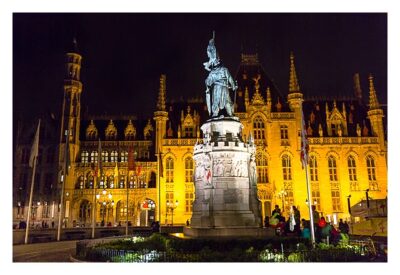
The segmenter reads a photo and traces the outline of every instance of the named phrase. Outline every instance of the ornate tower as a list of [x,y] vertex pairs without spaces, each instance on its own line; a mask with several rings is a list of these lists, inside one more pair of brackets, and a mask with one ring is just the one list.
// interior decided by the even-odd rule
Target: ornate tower
[[[300,92],[300,87],[298,82],[297,77],[294,61],[294,55],[292,51],[290,54],[290,65],[289,86],[288,101],[290,109],[295,112],[296,124],[296,130],[297,128],[299,133],[300,133],[302,125],[301,118],[302,120],[302,109],[303,95],[301,91]],[[298,144],[297,149],[300,150],[301,144],[300,134],[298,134]]]
[[83,86],[80,80],[81,64],[82,56],[78,53],[78,49],[76,40],[74,37],[72,49],[66,53],[65,75],[64,80],[64,96],[62,109],[60,139],[60,161],[63,161],[64,157],[63,155],[65,150],[64,147],[66,142],[66,138],[65,134],[67,129],[69,133],[69,151],[71,160],[75,159],[76,155],[79,150],[79,140],[80,118],[80,110],[81,106],[80,102],[82,89]]
[[373,135],[378,137],[378,139],[381,150],[384,150],[385,146],[385,141],[383,125],[382,119],[383,117],[383,111],[380,107],[374,86],[372,73],[369,76],[369,106],[368,117],[371,123],[371,127],[372,129]]
[[160,77],[160,83],[158,99],[157,104],[157,111],[154,112],[154,119],[156,122],[156,139],[155,143],[156,149],[155,147],[156,154],[158,154],[160,149],[162,152],[162,141],[166,134],[166,125],[168,118],[168,112],[166,112],[166,75],[162,74]]

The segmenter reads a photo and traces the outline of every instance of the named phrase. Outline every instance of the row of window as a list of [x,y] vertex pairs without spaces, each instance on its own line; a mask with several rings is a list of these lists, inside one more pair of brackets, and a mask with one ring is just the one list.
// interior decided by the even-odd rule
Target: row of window
[[[99,181],[97,184],[96,188],[104,189],[109,188],[113,189],[114,188],[126,188],[126,181],[127,177],[122,175],[114,177],[113,175],[106,177],[104,176],[100,177]],[[129,189],[136,188],[156,188],[156,176],[154,172],[152,172],[149,180],[147,183],[144,179],[144,177],[139,177],[139,178],[132,176],[129,177],[128,186]],[[85,177],[82,175],[78,177],[75,187],[77,189],[93,189],[94,183],[94,179],[93,175],[88,176],[90,177]]]
[[[101,161],[104,162],[128,162],[128,151],[121,151],[119,155],[117,151],[111,151],[110,153],[107,151],[102,151],[101,153],[102,157]],[[92,151],[89,155],[89,151],[82,151],[81,154],[81,162],[84,163],[97,163],[98,161],[98,151]],[[139,151],[139,155],[138,158],[142,158],[149,159],[150,155],[149,151],[142,151],[144,152]]]
[[[258,183],[268,183],[268,162],[265,156],[261,154],[258,154],[256,159],[258,176]],[[374,158],[370,154],[366,158],[366,162],[368,177],[368,181],[373,184],[370,190],[377,190],[377,186],[372,182],[376,182],[376,167]],[[292,169],[291,160],[290,156],[286,154],[282,156],[282,173],[284,181],[288,181],[292,180]],[[328,156],[328,168],[330,181],[334,182],[338,181],[337,165],[336,160],[333,156]],[[349,156],[347,160],[348,166],[349,182],[357,182],[356,162],[354,156]],[[311,181],[318,181],[318,167],[317,160],[315,156],[310,156],[309,163],[310,177]],[[357,191],[356,189],[351,191]]]

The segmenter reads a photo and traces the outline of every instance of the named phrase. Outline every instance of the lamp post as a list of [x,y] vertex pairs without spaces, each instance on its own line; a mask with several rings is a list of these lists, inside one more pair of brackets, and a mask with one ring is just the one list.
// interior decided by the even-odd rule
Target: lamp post
[[369,189],[366,189],[366,196],[367,208],[369,208],[369,195],[368,192],[369,194]]
[[114,205],[114,201],[112,199],[112,195],[110,191],[107,195],[107,192],[104,188],[103,191],[100,193],[102,194],[96,194],[96,197],[97,201],[101,206],[103,210],[102,217],[102,221],[103,225],[106,225],[105,218],[105,212],[107,209],[107,213],[111,207],[111,210]]
[[283,189],[279,192],[278,193],[278,197],[281,198],[282,204],[282,212],[284,212],[284,206],[285,208],[284,201],[285,197],[287,194],[287,192]]
[[174,211],[177,207],[179,203],[177,199],[175,202],[176,203],[169,203],[171,202],[167,201],[167,207],[170,211],[171,209],[171,226],[173,226],[173,219]]

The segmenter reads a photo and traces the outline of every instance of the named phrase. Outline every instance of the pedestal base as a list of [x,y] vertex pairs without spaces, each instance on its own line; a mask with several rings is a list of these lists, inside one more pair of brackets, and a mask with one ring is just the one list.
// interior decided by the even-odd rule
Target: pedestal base
[[185,227],[184,226],[183,231],[184,235],[193,238],[202,238],[225,237],[273,237],[275,234],[275,230],[272,228],[248,227],[233,227],[207,228]]

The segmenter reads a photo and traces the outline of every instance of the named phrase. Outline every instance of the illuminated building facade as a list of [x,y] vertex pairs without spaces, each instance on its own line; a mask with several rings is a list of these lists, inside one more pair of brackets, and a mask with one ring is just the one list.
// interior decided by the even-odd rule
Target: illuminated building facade
[[[167,98],[166,75],[160,76],[160,86],[154,116],[143,121],[137,119],[134,115],[100,116],[81,114],[81,94],[84,88],[80,78],[82,56],[74,50],[66,54],[66,73],[64,83],[64,97],[60,122],[54,125],[56,120],[50,119],[41,130],[41,136],[48,129],[53,135],[51,141],[41,143],[40,147],[48,162],[41,159],[38,170],[41,175],[36,183],[38,187],[35,196],[35,221],[44,221],[49,224],[58,217],[58,197],[56,189],[61,187],[61,180],[65,180],[65,220],[68,226],[90,226],[93,203],[97,203],[96,224],[124,225],[127,219],[133,226],[145,226],[156,220],[161,220],[161,224],[184,224],[190,219],[195,195],[193,181],[194,165],[192,155],[193,147],[201,137],[200,126],[209,118],[204,99],[190,99],[185,102]],[[377,99],[373,78],[369,76],[369,96],[366,104],[363,99],[358,73],[354,77],[354,94],[346,98],[329,98],[307,99],[301,91],[295,68],[294,55],[290,55],[290,70],[288,90],[283,94],[269,77],[258,60],[257,54],[242,54],[236,79],[239,87],[235,96],[235,113],[244,125],[243,138],[253,137],[257,148],[258,197],[261,202],[262,217],[269,216],[277,203],[283,210],[283,215],[287,217],[291,205],[297,206],[304,218],[308,219],[307,202],[306,174],[300,160],[302,107],[309,141],[309,177],[313,203],[322,214],[334,222],[340,218],[348,219],[348,199],[351,194],[351,205],[364,199],[368,188],[369,198],[382,199],[387,197],[387,147],[383,110]],[[26,205],[31,176],[27,162],[32,139],[28,138],[16,145],[14,160],[14,222],[26,218]],[[70,168],[66,176],[63,168],[67,128],[69,133]],[[134,154],[134,169],[129,169],[129,150]],[[33,137],[34,129],[33,125],[32,130],[25,135]],[[101,172],[100,177],[95,176],[96,170]],[[101,158],[102,170],[98,165]],[[54,165],[58,153],[59,158]]]

